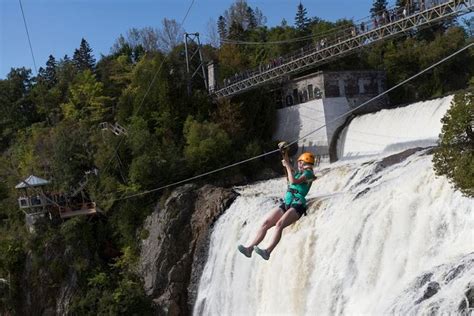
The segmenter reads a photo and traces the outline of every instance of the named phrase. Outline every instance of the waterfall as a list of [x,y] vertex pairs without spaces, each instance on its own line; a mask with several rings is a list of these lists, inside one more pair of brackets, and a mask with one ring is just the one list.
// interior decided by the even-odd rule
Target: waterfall
[[[426,110],[416,118],[420,108],[415,105],[369,115],[352,121],[341,140],[349,147],[340,149],[347,153],[345,159],[322,170],[324,175],[314,182],[310,192],[308,215],[284,230],[282,239],[267,262],[254,253],[249,260],[236,250],[238,243],[248,243],[253,237],[266,213],[277,205],[286,188],[285,178],[276,179],[236,188],[241,194],[215,224],[211,237],[208,257],[200,282],[197,299],[194,306],[194,315],[358,315],[452,313],[473,311],[472,300],[465,294],[474,287],[474,218],[473,201],[453,190],[445,177],[436,177],[433,171],[431,149],[421,149],[386,159],[388,146],[391,154],[396,148],[407,148],[409,144],[429,144],[434,135],[439,135],[441,125],[430,121],[446,108],[447,98],[430,101],[432,112]],[[383,144],[364,152],[359,144],[349,145],[361,132],[387,136]],[[391,134],[398,126],[389,119],[419,124],[418,137],[415,130]],[[389,138],[394,135],[411,138],[400,147],[400,138]],[[267,246],[274,230],[269,231],[261,246]],[[389,123],[387,131],[377,127]],[[427,118],[426,113],[436,114]]]
[[354,119],[348,127],[344,129],[339,138],[337,151],[340,158],[377,154],[384,152],[394,152],[419,146],[423,147],[436,145],[441,127],[441,119],[444,115],[450,106],[453,96],[444,97],[444,98],[427,101],[418,102],[409,106],[399,108],[392,110],[382,110],[378,112],[361,116]]

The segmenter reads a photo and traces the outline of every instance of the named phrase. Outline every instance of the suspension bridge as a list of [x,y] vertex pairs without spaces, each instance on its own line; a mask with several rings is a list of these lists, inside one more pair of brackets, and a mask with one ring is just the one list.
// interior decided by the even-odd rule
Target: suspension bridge
[[328,63],[364,48],[375,43],[398,36],[402,36],[421,29],[427,28],[435,24],[467,14],[474,10],[474,0],[437,0],[429,6],[424,5],[424,0],[422,7],[414,9],[395,8],[387,12],[384,16],[376,17],[351,27],[340,30],[318,40],[314,39],[312,44],[290,55],[279,58],[270,64],[239,74],[234,78],[225,79],[223,87],[216,87],[211,93],[217,97],[228,97],[239,94],[265,84],[287,79],[291,75]]

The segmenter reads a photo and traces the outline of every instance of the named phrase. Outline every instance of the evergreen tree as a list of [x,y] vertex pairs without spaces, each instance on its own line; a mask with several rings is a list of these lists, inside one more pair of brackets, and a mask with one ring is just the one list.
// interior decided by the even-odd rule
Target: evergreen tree
[[33,83],[31,76],[31,69],[21,68],[12,68],[5,80],[0,80],[0,147],[3,151],[3,145],[13,140],[14,136],[19,130],[32,124],[38,120],[38,117],[35,104],[32,102],[30,94]]
[[297,8],[297,12],[295,18],[295,25],[298,30],[303,32],[307,32],[310,21],[310,20],[307,16],[307,12],[301,2],[300,2]]
[[374,0],[374,2],[372,8],[370,9],[371,15],[372,17],[381,16],[383,12],[387,10],[387,0]]
[[244,29],[242,25],[236,22],[234,22],[230,25],[229,30],[228,38],[234,40],[240,40],[244,39],[245,30]]
[[38,83],[42,83],[45,82],[46,72],[44,68],[39,66],[37,75],[36,80]]
[[452,107],[448,110],[446,114],[442,119],[443,126],[440,136],[439,146],[436,150],[433,158],[434,168],[437,175],[445,175],[458,191],[459,190],[466,196],[474,197],[474,132],[473,128],[474,108],[472,105],[474,98],[472,92],[465,92],[456,94],[452,103]]
[[259,27],[259,26],[263,26],[266,24],[267,20],[268,19],[264,16],[262,11],[261,11],[257,6],[253,12],[254,17],[256,22],[256,26]]
[[256,17],[252,8],[249,6],[247,9],[247,15],[248,29],[252,30],[253,29],[257,27],[257,22]]
[[51,87],[57,84],[57,63],[54,57],[55,56],[49,55],[48,61],[46,63],[45,75],[44,78],[48,87]]
[[73,61],[78,71],[83,71],[88,69],[92,71],[94,70],[95,62],[95,60],[92,54],[92,50],[89,45],[87,41],[83,38],[82,38],[80,46],[80,48],[75,50],[73,57]]
[[73,81],[78,71],[74,62],[67,54],[59,61],[56,74],[58,81],[57,87],[60,91],[62,102],[66,102],[66,99],[68,94],[69,86]]
[[225,19],[222,15],[220,16],[219,16],[217,24],[218,32],[221,40],[226,38],[227,36],[226,27],[226,23]]

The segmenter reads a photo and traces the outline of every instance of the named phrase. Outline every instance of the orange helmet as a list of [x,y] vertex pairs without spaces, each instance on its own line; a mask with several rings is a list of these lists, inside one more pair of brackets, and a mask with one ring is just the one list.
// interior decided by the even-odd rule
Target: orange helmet
[[305,152],[299,156],[298,161],[302,161],[306,163],[314,165],[315,160],[315,156],[313,154],[309,152]]

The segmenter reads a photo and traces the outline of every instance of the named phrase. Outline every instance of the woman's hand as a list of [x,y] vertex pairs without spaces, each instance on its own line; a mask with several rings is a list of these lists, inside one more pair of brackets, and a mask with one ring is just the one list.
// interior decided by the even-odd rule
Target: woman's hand
[[290,164],[287,160],[283,159],[282,161],[282,165],[287,168],[291,168]]

